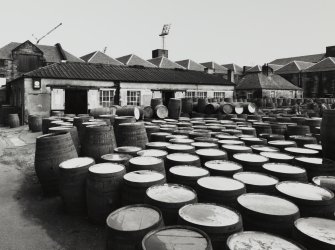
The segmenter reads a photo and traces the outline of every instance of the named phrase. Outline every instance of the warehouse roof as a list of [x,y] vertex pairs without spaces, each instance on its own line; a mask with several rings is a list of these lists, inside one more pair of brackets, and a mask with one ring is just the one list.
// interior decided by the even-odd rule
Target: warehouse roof
[[229,64],[227,64],[221,65],[224,67],[234,72],[234,74],[238,75],[242,75],[243,73],[243,68],[238,65],[237,65],[233,63]]
[[175,62],[180,65],[189,70],[202,71],[206,70],[204,69],[206,68],[202,65],[192,60],[188,59],[184,60],[178,61]]
[[227,73],[228,69],[226,67],[219,65],[219,64],[212,61],[210,62],[201,63],[201,65],[202,65],[207,68],[210,69],[214,70],[214,73],[223,73],[223,74]]
[[67,62],[65,63],[57,63],[32,71],[23,75],[22,77],[35,77],[51,79],[65,79],[82,80],[105,81],[135,82],[154,83],[177,83],[204,84],[227,85],[236,85],[233,83],[228,81],[219,75],[214,75],[203,72],[189,70],[175,69],[149,68],[138,66],[120,66],[100,64],[82,63],[73,63]]
[[314,65],[314,63],[299,61],[294,61],[290,63],[289,63],[281,68],[277,70],[276,69],[276,74],[292,74],[301,72],[301,71],[306,69]]
[[153,64],[160,68],[165,68],[174,69],[176,68],[185,69],[184,67],[179,64],[176,63],[172,61],[166,57],[155,57],[157,58],[149,59],[148,61]]
[[301,56],[285,58],[282,58],[271,61],[270,64],[274,64],[285,65],[293,61],[301,61],[313,63],[316,63],[324,59],[325,55],[324,53],[322,54],[317,54]]
[[127,66],[133,66],[135,65],[147,67],[156,67],[155,65],[145,60],[134,54],[130,54],[125,56],[117,58],[116,59],[122,63]]
[[[51,63],[61,62],[62,58],[56,46],[34,44],[36,47],[42,51],[46,62],[53,62]],[[22,44],[22,43],[15,42],[11,42],[0,49],[0,59],[3,59],[12,60],[12,51],[16,48]],[[82,62],[82,59],[79,58],[64,50],[63,50],[66,56],[68,61],[75,62]]]
[[252,67],[245,72],[247,73],[257,73],[262,71],[262,69],[260,65],[256,65]]
[[283,67],[283,65],[273,64],[268,64],[269,67],[274,71],[275,71]]
[[255,74],[248,74],[242,78],[239,82],[238,87],[237,85],[236,90],[258,89],[263,89],[284,90],[299,90],[301,89],[280,76],[275,74],[266,75],[262,73],[259,73]]
[[331,71],[335,71],[335,58],[333,57],[328,57],[303,71],[306,72],[314,72]]
[[102,52],[98,51],[94,51],[94,52],[88,54],[81,57],[81,59],[85,61],[85,62],[92,63],[110,64],[115,65],[123,65],[122,63],[115,59],[109,56]]

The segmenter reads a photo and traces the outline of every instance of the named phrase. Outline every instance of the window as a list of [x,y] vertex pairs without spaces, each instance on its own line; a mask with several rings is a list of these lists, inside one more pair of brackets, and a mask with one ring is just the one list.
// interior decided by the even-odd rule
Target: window
[[207,96],[207,92],[197,91],[187,91],[186,94],[186,96],[184,97],[189,98],[206,98]]
[[127,91],[127,105],[131,105],[138,106],[140,105],[140,91]]
[[197,97],[200,98],[207,98],[207,92],[197,92]]
[[100,89],[100,93],[99,97],[100,105],[104,107],[109,107],[113,105],[114,105],[114,94],[115,90],[111,89]]
[[253,99],[253,93],[247,93],[247,99]]
[[194,91],[187,91],[186,94],[186,96],[184,97],[189,98],[195,98],[196,96],[196,92]]
[[275,91],[271,91],[270,94],[270,98],[275,98]]
[[4,67],[5,65],[5,60],[4,59],[0,59],[0,67]]
[[214,98],[225,98],[225,92],[214,92]]

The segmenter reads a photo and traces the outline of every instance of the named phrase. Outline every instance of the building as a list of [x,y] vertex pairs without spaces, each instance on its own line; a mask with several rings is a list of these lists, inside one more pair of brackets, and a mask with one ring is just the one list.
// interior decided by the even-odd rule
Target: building
[[272,69],[265,65],[261,68],[261,72],[259,72],[255,69],[256,72],[252,72],[247,74],[241,79],[236,87],[236,94],[238,98],[252,99],[267,98],[300,98],[303,94],[302,89],[296,86],[288,81],[284,78],[279,75],[273,73]]
[[94,51],[94,52],[87,54],[81,57],[80,58],[84,61],[90,63],[106,64],[111,65],[124,65],[121,62],[109,56],[102,52],[98,51]]
[[26,119],[29,114],[36,114],[49,115],[51,110],[62,110],[68,113],[86,113],[91,109],[101,107],[108,107],[115,104],[122,105],[149,105],[152,98],[162,98],[167,105],[169,98],[196,97],[221,98],[233,96],[235,84],[230,82],[218,75],[214,75],[198,71],[178,69],[168,69],[137,66],[119,66],[102,64],[82,63],[65,62],[50,65],[22,75],[22,76],[8,83],[9,90],[11,93],[10,103],[15,106],[20,110],[20,116]]
[[176,69],[176,68],[181,69],[185,69],[185,68],[177,63],[176,63],[172,61],[166,57],[164,56],[159,57],[153,58],[148,60],[149,62],[155,65],[159,68]]
[[183,67],[188,70],[200,71],[204,72],[206,67],[205,67],[202,65],[192,60],[188,59],[185,60],[183,60],[177,61],[175,62]]
[[234,82],[237,83],[242,77],[244,73],[243,72],[243,68],[238,65],[237,65],[233,63],[231,64],[227,64],[221,65],[231,71],[232,75],[232,78],[227,77],[229,78],[227,79],[229,79]]
[[223,66],[222,66],[215,62],[211,61],[211,62],[200,63],[205,67],[205,70],[209,73],[219,74],[223,75],[227,75],[228,71],[228,69]]
[[116,59],[120,62],[127,66],[136,66],[151,67],[155,68],[157,66],[143,59],[138,56],[133,54],[130,54],[128,55],[117,58]]

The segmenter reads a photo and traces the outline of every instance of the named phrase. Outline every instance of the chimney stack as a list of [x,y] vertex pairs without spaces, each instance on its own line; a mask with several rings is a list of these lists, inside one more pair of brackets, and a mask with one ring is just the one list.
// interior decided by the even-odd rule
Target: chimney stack
[[168,57],[168,50],[158,49],[154,50],[152,52],[152,58],[163,57],[169,58]]
[[230,69],[228,69],[227,76],[227,80],[234,83],[235,82],[234,79],[234,72]]
[[335,46],[329,46],[327,47],[326,48],[326,57],[335,57]]
[[273,73],[272,67],[271,69],[268,65],[269,64],[264,64],[262,67],[262,72],[263,74],[268,76],[268,75]]

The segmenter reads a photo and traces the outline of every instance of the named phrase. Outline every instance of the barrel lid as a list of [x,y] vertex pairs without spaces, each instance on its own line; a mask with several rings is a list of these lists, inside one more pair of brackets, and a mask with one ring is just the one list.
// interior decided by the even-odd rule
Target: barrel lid
[[204,164],[207,168],[216,170],[227,171],[237,171],[242,169],[242,167],[241,165],[237,163],[232,161],[222,160],[210,160],[212,161],[208,161]]
[[132,157],[131,155],[123,154],[119,154],[114,153],[110,154],[106,154],[100,157],[104,160],[111,161],[116,161],[114,162],[120,161],[120,162],[122,161],[131,159]]
[[253,142],[257,142],[264,141],[260,138],[256,137],[240,137],[240,140],[245,141]]
[[236,153],[238,154],[234,154],[233,157],[234,158],[240,161],[247,162],[251,162],[260,163],[264,162],[265,164],[268,160],[268,158],[261,155],[256,154],[252,153]]
[[316,201],[320,201],[329,200],[333,198],[334,194],[330,191],[321,187],[311,184],[304,183],[291,181],[285,181],[277,184],[276,187],[278,191],[287,195],[293,197],[300,199]]
[[198,147],[203,148],[210,148],[217,147],[217,144],[216,143],[204,142],[194,142],[190,144],[196,148]]
[[175,153],[167,155],[167,159],[180,162],[186,162],[199,160],[199,157],[198,156],[186,153]]
[[144,237],[142,242],[142,246],[144,250],[180,250],[178,249],[187,250],[206,250],[211,249],[209,240],[207,235],[203,232],[198,229],[192,227],[184,226],[170,226],[158,229],[149,233]]
[[305,169],[299,167],[284,163],[267,163],[263,165],[263,168],[267,170],[280,173],[297,174],[301,174],[306,173]]
[[290,160],[294,159],[294,156],[289,155],[289,154],[278,152],[260,152],[260,155],[271,159],[286,160]]
[[175,134],[177,135],[169,135],[165,137],[168,139],[186,139],[189,137],[186,135],[181,135]]
[[190,145],[184,144],[172,144],[165,146],[168,148],[166,149],[175,150],[190,150],[194,149],[194,147]]
[[226,152],[222,150],[218,149],[214,149],[210,148],[211,149],[200,149],[196,150],[196,154],[202,156],[225,156],[226,154]]
[[231,235],[227,240],[227,244],[230,250],[240,249],[247,250],[258,250],[262,249],[271,250],[300,250],[304,249],[291,242],[278,236],[262,232],[250,231],[245,231],[241,232]]
[[131,158],[129,161],[129,163],[136,165],[153,165],[162,163],[162,159],[156,158],[158,157],[144,156],[139,156],[137,157]]
[[137,171],[133,171],[126,174],[125,174],[123,178],[128,181],[131,182],[144,183],[149,182],[153,182],[158,181],[164,179],[164,175],[158,172],[149,170],[139,170]]
[[218,176],[210,176],[206,177],[203,177],[199,179],[198,179],[197,183],[201,186],[206,188],[215,190],[226,191],[237,190],[242,189],[246,186],[243,183],[237,180],[230,178]]
[[316,150],[309,149],[305,148],[295,147],[287,147],[286,146],[285,151],[298,154],[314,155],[318,154],[318,151]]
[[179,211],[179,216],[185,220],[193,224],[204,226],[213,227],[225,227],[233,225],[239,223],[240,219],[239,214],[232,210],[226,207],[214,204],[204,203],[197,203],[193,204],[189,204],[182,207]]
[[239,140],[219,140],[218,143],[221,144],[236,145],[244,145],[244,142],[243,142]]
[[299,212],[299,208],[293,203],[285,199],[275,196],[257,193],[246,193],[248,194],[243,194],[238,197],[237,200],[240,205],[250,210],[260,213],[264,214],[280,216],[291,215],[297,214]]
[[193,189],[190,188],[182,185],[176,184],[162,184],[158,185],[155,185],[148,188],[146,192],[147,196],[154,200],[167,203],[176,203],[187,202],[195,199],[196,198],[196,194]]
[[90,172],[97,174],[107,174],[120,172],[124,170],[125,168],[124,166],[120,164],[110,163],[99,163],[101,164],[96,164],[91,166],[89,169]]
[[294,224],[297,229],[301,232],[313,238],[314,239],[327,243],[333,246],[335,246],[335,220],[320,218],[312,217],[309,217],[305,218],[300,218],[296,220]]
[[122,231],[137,231],[145,229],[150,227],[158,223],[161,218],[161,215],[159,211],[147,205],[132,205],[130,206],[123,207],[111,213],[107,218],[107,226],[115,230]]
[[238,172],[240,173],[235,173],[233,176],[233,178],[238,180],[246,184],[252,185],[263,186],[275,185],[279,182],[278,179],[272,176],[265,174],[257,172]]
[[87,157],[77,157],[79,158],[74,158],[64,161],[61,163],[60,163],[59,167],[63,169],[72,169],[84,167],[95,163],[94,159]]
[[193,139],[183,138],[176,138],[174,139],[170,139],[169,142],[177,144],[190,144],[194,142],[194,141]]
[[160,147],[165,147],[171,144],[168,142],[149,142],[145,145],[147,146]]
[[121,146],[123,147],[118,147],[114,149],[115,152],[122,153],[120,152],[124,153],[128,153],[137,152],[141,150],[143,148],[132,146]]
[[296,157],[295,160],[299,162],[302,162],[315,165],[322,165],[323,160],[322,158],[314,157]]
[[320,151],[322,151],[322,145],[318,144],[304,144],[304,147],[310,149]]
[[258,151],[265,152],[277,152],[280,150],[274,147],[263,145],[252,145],[251,148]]
[[272,140],[274,141],[269,141],[268,143],[269,145],[286,146],[295,145],[297,144],[293,141],[285,140]]
[[215,136],[217,138],[221,140],[226,140],[224,139],[230,140],[234,140],[239,138],[238,136],[230,135],[219,134]]
[[242,151],[247,150],[251,150],[251,148],[247,146],[239,145],[222,145],[222,148],[230,150]]
[[71,129],[71,127],[57,126],[59,127],[51,127],[49,128],[49,132],[58,131],[70,131]]
[[189,165],[177,165],[179,166],[174,166],[169,169],[170,172],[176,175],[190,177],[200,177],[209,175],[209,171],[203,168]]
[[173,135],[171,133],[165,132],[154,132],[156,133],[151,133],[151,135],[164,136]]
[[328,189],[334,192],[335,190],[335,176],[317,176],[313,178],[313,183],[317,185]]
[[150,156],[151,157],[156,157],[160,158],[161,157],[165,157],[168,153],[166,151],[157,149],[145,149],[147,150],[142,150],[136,153],[140,156],[146,157]]

